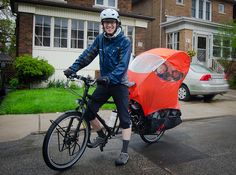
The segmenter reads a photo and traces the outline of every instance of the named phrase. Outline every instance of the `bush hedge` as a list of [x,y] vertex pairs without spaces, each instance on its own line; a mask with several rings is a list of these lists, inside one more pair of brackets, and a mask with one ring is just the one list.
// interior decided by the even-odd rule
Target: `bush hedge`
[[46,60],[41,59],[32,57],[31,55],[22,55],[24,56],[17,57],[15,61],[15,66],[17,77],[19,81],[20,84],[29,85],[32,83],[41,81],[46,80],[53,74],[55,70],[53,66],[49,64]]

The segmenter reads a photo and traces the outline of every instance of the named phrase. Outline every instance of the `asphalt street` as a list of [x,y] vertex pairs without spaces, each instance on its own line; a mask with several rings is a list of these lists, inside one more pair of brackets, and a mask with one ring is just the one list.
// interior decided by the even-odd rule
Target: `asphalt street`
[[216,118],[198,120],[192,121],[187,121],[175,128],[166,132],[159,142],[154,144],[149,145],[142,141],[139,135],[133,134],[129,150],[130,160],[126,166],[120,167],[115,167],[114,162],[115,158],[119,155],[121,144],[120,136],[110,140],[102,153],[98,148],[92,149],[87,148],[81,159],[69,170],[62,172],[53,171],[47,167],[42,158],[42,148],[43,134],[30,135],[19,140],[0,143],[0,174],[7,175],[38,175],[61,174],[65,175],[92,174],[114,175],[127,174],[143,175],[144,174],[151,174],[199,175],[234,175],[236,171],[236,139],[236,116],[224,116]]

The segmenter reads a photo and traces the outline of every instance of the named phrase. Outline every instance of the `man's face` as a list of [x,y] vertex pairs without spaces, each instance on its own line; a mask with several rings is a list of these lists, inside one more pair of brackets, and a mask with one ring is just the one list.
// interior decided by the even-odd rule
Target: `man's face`
[[112,20],[107,20],[103,21],[103,27],[105,32],[109,35],[113,35],[116,29],[117,25],[116,20],[114,20],[110,19]]

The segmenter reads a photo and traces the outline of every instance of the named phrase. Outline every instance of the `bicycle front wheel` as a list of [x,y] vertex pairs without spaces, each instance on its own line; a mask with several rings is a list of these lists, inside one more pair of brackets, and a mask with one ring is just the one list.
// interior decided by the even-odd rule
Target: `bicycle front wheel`
[[89,129],[88,124],[85,120],[81,118],[81,113],[75,111],[71,112],[68,112],[62,115],[54,121],[53,121],[46,134],[44,138],[43,145],[43,156],[44,160],[48,167],[55,170],[64,170],[71,167],[78,161],[85,151],[89,136]]

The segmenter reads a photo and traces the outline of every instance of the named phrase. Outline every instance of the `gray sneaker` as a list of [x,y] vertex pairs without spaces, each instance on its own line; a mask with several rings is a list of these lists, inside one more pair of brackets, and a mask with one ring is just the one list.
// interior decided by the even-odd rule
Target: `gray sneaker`
[[128,162],[129,158],[129,157],[128,153],[124,153],[122,151],[118,158],[115,162],[115,165],[118,166],[124,165]]
[[89,143],[87,143],[87,146],[91,148],[96,148],[98,146],[103,144],[104,142],[105,144],[106,139],[98,136],[98,137],[95,138],[93,142]]

